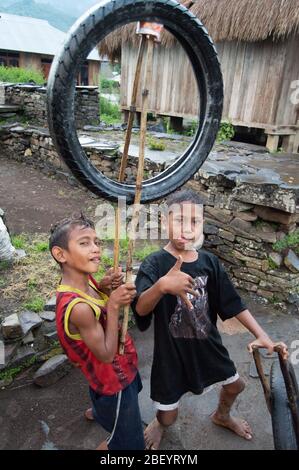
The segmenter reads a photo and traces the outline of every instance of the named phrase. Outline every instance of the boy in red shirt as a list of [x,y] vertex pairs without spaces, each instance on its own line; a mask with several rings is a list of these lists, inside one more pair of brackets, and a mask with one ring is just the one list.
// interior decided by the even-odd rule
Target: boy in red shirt
[[[137,354],[132,339],[127,335],[124,355],[120,356],[118,352],[119,326],[119,314],[121,307],[130,304],[136,295],[135,284],[122,284],[122,273],[107,275],[99,285],[90,274],[98,272],[100,260],[100,247],[93,223],[82,215],[76,218],[71,217],[55,225],[51,232],[49,247],[52,255],[61,267],[62,278],[57,290],[56,321],[59,340],[69,359],[81,369],[89,384],[92,409],[86,411],[86,418],[95,419],[111,436],[99,446],[97,450],[143,450],[145,445],[138,401],[138,394],[142,387],[137,367]],[[112,291],[112,287],[118,287]]]

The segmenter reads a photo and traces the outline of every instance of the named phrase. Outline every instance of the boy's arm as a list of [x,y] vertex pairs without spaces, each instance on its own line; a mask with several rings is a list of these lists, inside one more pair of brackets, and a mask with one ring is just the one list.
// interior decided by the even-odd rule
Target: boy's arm
[[111,363],[116,355],[118,344],[118,331],[119,307],[111,305],[108,310],[107,319],[107,327],[105,333],[99,321],[96,318],[92,309],[88,304],[80,303],[73,307],[70,319],[72,323],[78,330],[83,341],[99,361],[106,363]]
[[162,278],[160,278],[154,285],[145,291],[139,296],[138,301],[135,308],[136,311],[139,316],[145,316],[151,313],[154,309],[164,294],[162,288],[161,282]]
[[135,284],[127,283],[117,288],[111,295],[107,304],[107,318],[105,332],[96,317],[95,319],[94,313],[89,305],[82,303],[75,305],[72,311],[70,319],[72,323],[78,330],[82,339],[98,360],[105,363],[111,363],[116,355],[118,346],[119,330],[118,325],[120,306],[130,305],[136,294]]
[[[253,347],[256,346],[267,348],[268,354],[272,354],[275,346],[275,344],[254,318],[248,309],[247,309],[235,316],[241,323],[244,326],[257,338],[248,345],[249,352],[253,352]],[[283,343],[279,343],[282,349],[282,354],[284,359],[287,359],[288,355],[287,346]]]
[[183,261],[180,255],[175,264],[166,275],[162,277],[151,287],[142,293],[139,298],[135,308],[138,315],[141,316],[145,316],[151,313],[162,297],[166,294],[179,295],[190,310],[193,308],[192,304],[186,295],[189,293],[197,297],[198,293],[193,290],[194,281],[192,277],[180,270]]

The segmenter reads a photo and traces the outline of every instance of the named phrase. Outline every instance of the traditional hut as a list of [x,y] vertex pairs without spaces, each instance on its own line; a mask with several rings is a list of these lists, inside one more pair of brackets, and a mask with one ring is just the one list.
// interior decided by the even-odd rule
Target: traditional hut
[[[267,148],[275,151],[280,144],[285,151],[297,152],[299,145],[299,0],[195,0],[191,10],[205,25],[214,41],[218,51],[224,77],[225,93],[223,120],[229,120],[233,125],[261,129],[267,134]],[[189,60],[183,49],[168,32],[163,32],[162,44],[155,46],[152,82],[152,88],[155,92],[151,93],[149,107],[151,112],[161,115],[170,116],[174,125],[178,125],[183,118],[196,116],[198,108],[198,92]],[[135,33],[137,25],[131,24],[109,35],[99,46],[100,54],[113,58],[121,56],[122,73],[121,90],[121,106],[124,111],[129,109],[137,52],[138,38]]]

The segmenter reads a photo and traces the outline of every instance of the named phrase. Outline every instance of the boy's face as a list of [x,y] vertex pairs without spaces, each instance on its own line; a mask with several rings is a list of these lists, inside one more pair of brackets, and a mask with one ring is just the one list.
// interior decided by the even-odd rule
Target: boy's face
[[168,218],[169,239],[178,251],[193,249],[203,237],[203,207],[204,206],[187,201],[179,204],[175,204],[171,206]]
[[68,267],[85,274],[94,273],[98,271],[100,260],[100,242],[95,231],[91,227],[74,226],[69,234],[68,245],[67,249],[56,247],[53,248],[53,253],[58,262]]

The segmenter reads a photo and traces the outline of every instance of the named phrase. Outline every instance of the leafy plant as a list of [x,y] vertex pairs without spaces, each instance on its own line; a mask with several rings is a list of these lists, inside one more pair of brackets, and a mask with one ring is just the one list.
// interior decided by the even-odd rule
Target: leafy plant
[[26,83],[33,80],[36,84],[41,85],[45,82],[45,79],[41,72],[33,69],[27,69],[16,67],[12,67],[0,66],[0,81],[4,82],[19,83]]
[[235,131],[234,127],[230,122],[226,121],[222,121],[218,132],[217,139],[218,142],[222,142],[226,140],[230,140],[234,137],[235,133]]
[[150,150],[159,151],[164,151],[166,148],[166,146],[164,142],[163,141],[152,138],[149,138],[148,141],[148,146]]
[[283,239],[278,241],[272,246],[274,251],[280,252],[288,248],[293,248],[298,255],[299,253],[299,229],[294,232],[285,236]]

